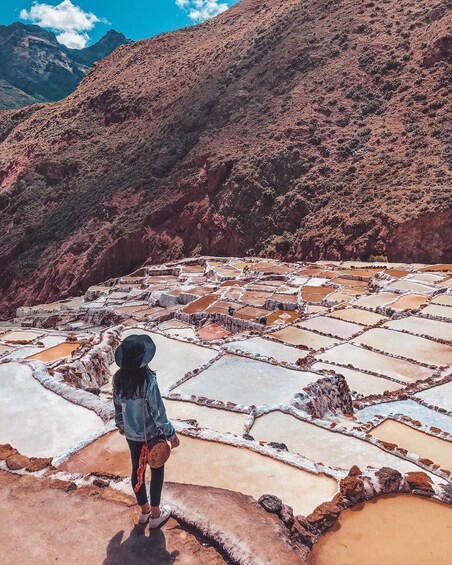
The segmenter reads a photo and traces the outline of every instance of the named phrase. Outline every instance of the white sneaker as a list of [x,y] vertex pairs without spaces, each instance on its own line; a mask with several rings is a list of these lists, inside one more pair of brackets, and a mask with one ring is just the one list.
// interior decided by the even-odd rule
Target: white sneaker
[[151,515],[151,511],[147,513],[141,513],[138,519],[138,524],[142,525],[146,525],[147,524],[149,520]]
[[151,529],[157,528],[162,524],[170,517],[171,513],[171,507],[168,505],[163,505],[160,509],[160,514],[158,517],[154,518],[150,517],[149,520],[149,525]]

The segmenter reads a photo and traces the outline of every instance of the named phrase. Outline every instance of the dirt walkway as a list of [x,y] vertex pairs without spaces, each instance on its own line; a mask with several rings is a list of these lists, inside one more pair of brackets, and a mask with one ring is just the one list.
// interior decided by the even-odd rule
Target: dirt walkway
[[225,562],[212,547],[206,547],[191,534],[184,530],[176,520],[170,519],[162,529],[151,531],[134,525],[134,509],[99,496],[89,496],[89,490],[64,491],[67,486],[63,482],[54,484],[62,489],[51,488],[50,482],[27,476],[20,477],[0,471],[0,541],[1,553],[0,562],[4,565],[31,563],[35,565],[47,565],[54,562],[69,565],[164,565],[175,563],[185,565],[219,565]]

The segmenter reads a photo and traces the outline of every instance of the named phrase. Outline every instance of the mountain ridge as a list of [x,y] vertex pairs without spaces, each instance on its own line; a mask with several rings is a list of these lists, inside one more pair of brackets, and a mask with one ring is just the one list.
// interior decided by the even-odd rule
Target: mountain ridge
[[91,66],[100,59],[111,53],[115,48],[128,42],[124,35],[111,30],[96,43],[81,50],[70,49],[59,43],[54,33],[38,26],[16,22],[7,26],[0,26],[0,110],[11,109],[28,104],[59,100],[74,91]]
[[452,20],[446,2],[417,2],[387,0],[383,3],[322,0],[268,2],[243,0],[229,10],[204,24],[120,47],[89,71],[75,92],[59,103],[0,113],[0,219],[8,228],[8,236],[0,236],[1,308],[5,311],[27,302],[34,303],[80,292],[99,280],[129,272],[149,258],[156,263],[191,255],[268,255],[286,260],[351,259],[433,262],[452,261],[451,241],[450,172],[451,142],[447,126]]

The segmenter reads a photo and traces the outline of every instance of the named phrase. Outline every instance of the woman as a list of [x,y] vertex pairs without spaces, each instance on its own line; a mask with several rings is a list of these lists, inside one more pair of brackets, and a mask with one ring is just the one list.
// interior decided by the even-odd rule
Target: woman
[[138,521],[144,525],[149,522],[150,528],[156,528],[169,518],[172,509],[167,505],[160,507],[161,495],[164,477],[164,466],[151,469],[150,500],[149,505],[144,477],[139,482],[139,463],[141,451],[145,441],[144,426],[146,424],[146,438],[148,442],[154,438],[161,437],[169,441],[172,448],[176,448],[180,443],[173,426],[167,417],[155,374],[147,365],[155,355],[156,346],[148,335],[131,335],[124,339],[115,352],[115,359],[119,369],[114,376],[113,385],[113,398],[115,409],[115,422],[121,434],[125,436],[130,449],[132,464],[132,485],[142,511]]

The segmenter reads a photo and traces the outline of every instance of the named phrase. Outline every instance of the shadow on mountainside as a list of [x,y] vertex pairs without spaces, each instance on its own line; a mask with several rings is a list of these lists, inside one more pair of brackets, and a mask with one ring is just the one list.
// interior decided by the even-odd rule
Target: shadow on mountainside
[[151,530],[147,536],[144,526],[136,525],[132,530],[129,537],[123,541],[124,531],[122,530],[113,536],[107,547],[107,556],[102,565],[169,565],[174,563],[179,555],[179,551],[174,551],[170,554],[166,549],[165,533],[161,529]]

